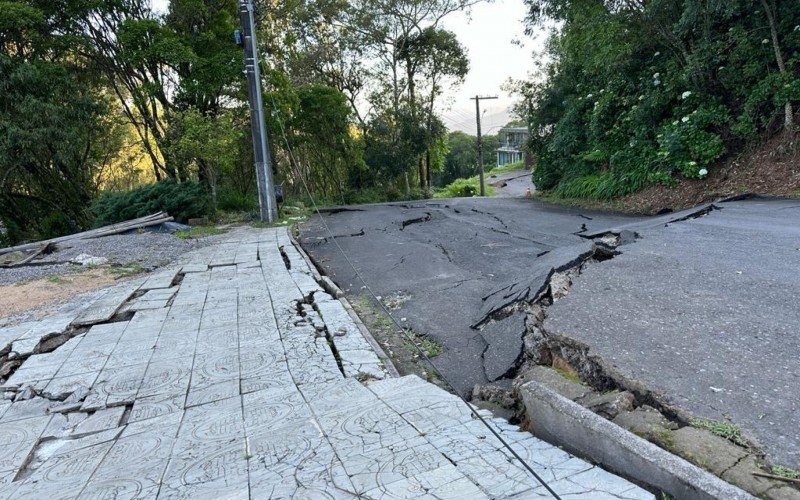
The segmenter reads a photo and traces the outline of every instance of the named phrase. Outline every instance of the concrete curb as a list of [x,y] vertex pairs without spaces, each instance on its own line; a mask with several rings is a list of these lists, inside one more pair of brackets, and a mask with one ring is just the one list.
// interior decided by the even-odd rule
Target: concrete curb
[[341,289],[331,280],[327,277],[321,275],[314,260],[305,251],[300,244],[294,237],[291,230],[287,228],[287,232],[291,241],[299,253],[307,262],[314,278],[326,291],[339,300],[365,339],[370,345],[380,359],[389,375],[394,378],[400,378],[399,372],[389,357],[359,317]]
[[534,434],[549,442],[563,446],[566,450],[600,464],[612,471],[637,482],[657,488],[679,499],[754,499],[755,497],[682,459],[635,435],[535,381],[531,381],[518,388]]

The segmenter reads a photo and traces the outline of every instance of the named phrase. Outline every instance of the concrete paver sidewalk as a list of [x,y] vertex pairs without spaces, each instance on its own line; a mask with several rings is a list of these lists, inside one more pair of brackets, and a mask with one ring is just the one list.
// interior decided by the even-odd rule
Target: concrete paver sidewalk
[[[284,229],[240,230],[232,232],[226,242],[188,254],[183,267],[114,288],[92,303],[43,321],[0,329],[0,341],[23,362],[4,383],[5,397],[0,407],[0,498],[351,498],[534,498],[548,494],[456,397],[416,377],[391,378],[340,302],[322,290]],[[509,443],[564,498],[653,498],[649,493],[485,413]]]

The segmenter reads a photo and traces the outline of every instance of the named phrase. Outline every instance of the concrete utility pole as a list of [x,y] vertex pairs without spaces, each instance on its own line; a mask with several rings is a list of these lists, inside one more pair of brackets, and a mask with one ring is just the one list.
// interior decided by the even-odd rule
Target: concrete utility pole
[[480,101],[487,99],[497,99],[497,96],[480,96],[476,95],[474,98],[470,98],[471,100],[475,100],[476,106],[477,137],[477,145],[478,161],[480,185],[480,196],[485,196],[484,176],[483,155],[483,149],[481,129]]
[[262,97],[257,45],[253,12],[253,5],[251,0],[239,0],[239,8],[242,31],[241,35],[244,52],[244,62],[248,85],[249,104],[251,112],[251,123],[257,184],[258,188],[261,221],[270,222],[276,222],[278,218],[277,204],[273,180],[267,137],[265,130],[264,110]]

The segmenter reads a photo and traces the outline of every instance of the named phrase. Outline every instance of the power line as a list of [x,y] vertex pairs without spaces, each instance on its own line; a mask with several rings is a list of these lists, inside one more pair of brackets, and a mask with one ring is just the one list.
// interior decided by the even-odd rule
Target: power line
[[[434,364],[425,352],[411,337],[406,329],[402,326],[385,305],[376,295],[352,262],[327,224],[304,178],[300,173],[283,125],[274,97],[271,94],[271,100],[280,131],[290,157],[290,168],[294,169],[295,173],[299,178],[308,197],[311,201],[313,208],[336,247],[364,287],[410,344],[415,348],[418,353],[430,366],[437,375],[449,388],[467,407],[470,411],[536,479],[555,499],[561,500],[559,496],[533,469],[486,420],[455,388]],[[483,96],[478,99],[485,99]]]

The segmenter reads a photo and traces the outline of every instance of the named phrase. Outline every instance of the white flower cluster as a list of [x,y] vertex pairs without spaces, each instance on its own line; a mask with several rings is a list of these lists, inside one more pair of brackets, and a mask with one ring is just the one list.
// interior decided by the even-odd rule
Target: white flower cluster
[[688,97],[692,95],[692,92],[690,91],[686,91],[681,94],[681,99],[684,100],[688,98]]

